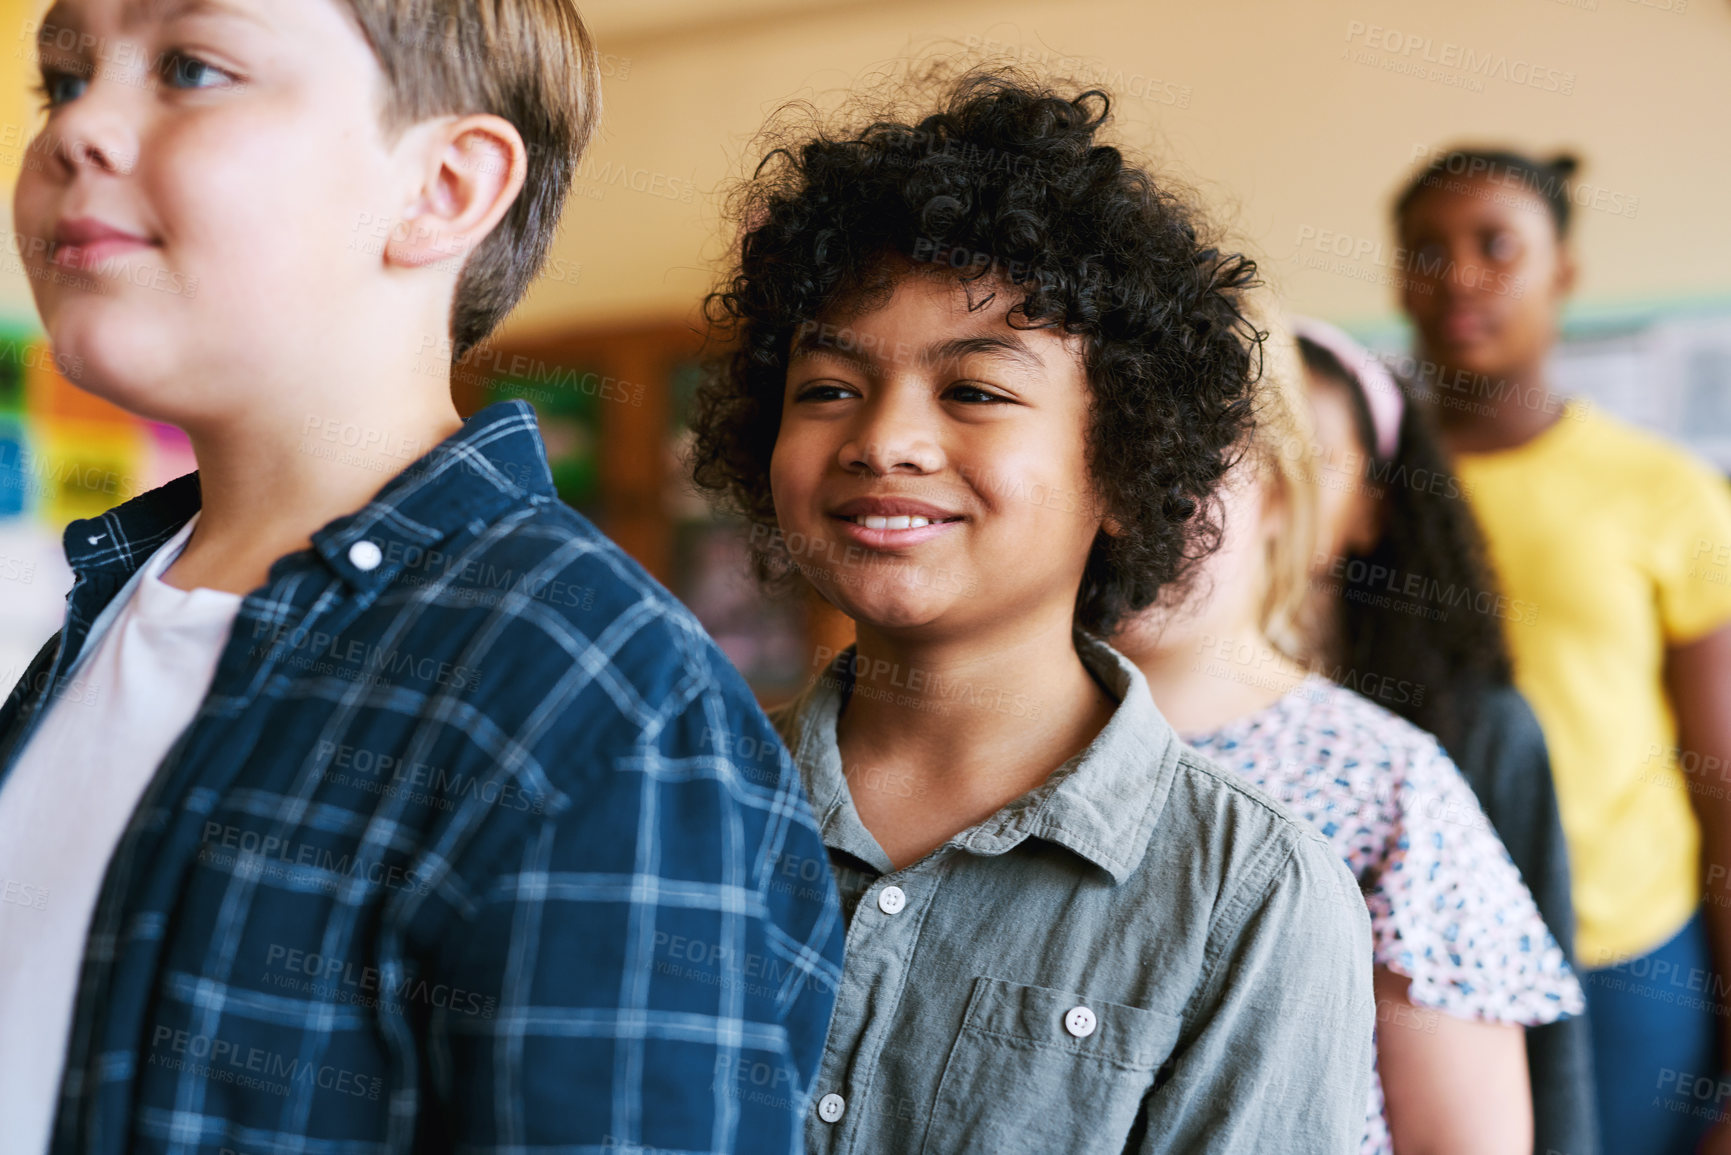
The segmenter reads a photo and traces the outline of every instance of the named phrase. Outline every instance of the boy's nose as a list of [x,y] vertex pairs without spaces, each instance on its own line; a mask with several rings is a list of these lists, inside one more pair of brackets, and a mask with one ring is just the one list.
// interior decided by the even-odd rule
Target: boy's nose
[[881,476],[897,472],[922,474],[935,472],[942,467],[943,454],[932,434],[930,418],[923,420],[906,405],[891,404],[881,401],[865,410],[838,454],[841,466],[851,471],[864,470]]
[[83,95],[61,109],[58,115],[38,136],[32,146],[63,176],[69,178],[85,168],[109,175],[127,175],[136,164],[138,152],[137,135],[126,122],[119,108],[113,104],[111,94],[98,92],[102,85],[93,82]]

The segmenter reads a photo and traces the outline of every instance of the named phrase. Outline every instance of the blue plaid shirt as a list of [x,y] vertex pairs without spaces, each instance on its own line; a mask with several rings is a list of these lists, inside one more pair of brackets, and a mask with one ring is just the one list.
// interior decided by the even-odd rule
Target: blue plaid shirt
[[[795,1152],[840,973],[843,924],[821,841],[789,757],[742,681],[686,610],[576,512],[557,502],[532,410],[512,401],[484,410],[355,513],[328,524],[245,599],[200,711],[164,759],[113,854],[90,927],[52,1145],[53,1153],[189,1152],[326,1155],[396,1152]],[[200,506],[194,474],[66,530],[67,554],[76,576],[65,624],[0,710],[0,773],[10,768],[48,706],[66,693],[91,624],[128,579]]]

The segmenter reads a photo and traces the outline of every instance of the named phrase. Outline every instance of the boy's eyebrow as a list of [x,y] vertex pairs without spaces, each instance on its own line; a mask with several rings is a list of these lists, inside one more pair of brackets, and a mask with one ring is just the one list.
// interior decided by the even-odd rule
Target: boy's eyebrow
[[1016,361],[1033,370],[1043,372],[1047,368],[1041,358],[1017,336],[981,335],[972,337],[954,338],[929,347],[923,353],[922,360],[927,363],[955,360],[974,354],[1000,356]]
[[65,0],[60,0],[49,8],[42,18],[38,26],[37,45],[39,50],[48,45],[55,40],[60,29],[77,26]]
[[841,360],[862,371],[868,371],[881,360],[912,361],[925,365],[956,360],[975,354],[1004,357],[1019,362],[1031,370],[1045,372],[1046,366],[1037,354],[1018,338],[1013,336],[985,335],[953,338],[928,346],[916,354],[898,350],[897,355],[889,356],[881,344],[851,330],[842,330],[840,336],[825,337],[823,328],[808,329],[797,337],[790,351],[790,359],[803,355],[826,356]]
[[[122,28],[131,29],[154,20],[163,23],[199,16],[229,16],[266,26],[265,18],[253,9],[224,0],[128,0],[122,19]],[[39,26],[37,40],[39,49],[52,43],[59,29],[79,26],[71,5],[65,0],[59,0],[44,15]]]
[[204,15],[231,16],[263,24],[265,19],[252,6],[233,3],[229,0],[132,0],[128,7],[133,10],[133,18],[141,22],[153,19],[164,22]]
[[863,372],[872,369],[874,358],[861,345],[858,335],[850,335],[848,339],[842,340],[824,336],[824,330],[818,326],[802,327],[802,331],[796,338],[789,352],[789,360],[802,356],[826,356],[844,361],[854,368]]

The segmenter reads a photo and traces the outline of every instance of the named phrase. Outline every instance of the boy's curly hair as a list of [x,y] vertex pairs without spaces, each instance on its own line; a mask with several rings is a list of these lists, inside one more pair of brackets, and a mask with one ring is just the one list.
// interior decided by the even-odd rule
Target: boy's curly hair
[[981,284],[975,308],[1006,287],[1022,294],[1009,319],[1018,328],[1054,327],[1082,338],[1091,397],[1087,452],[1094,490],[1120,532],[1096,536],[1077,599],[1076,626],[1105,637],[1124,615],[1147,606],[1219,540],[1209,501],[1249,429],[1263,336],[1245,314],[1246,292],[1257,283],[1255,264],[1211,240],[1189,198],[1157,181],[1100,138],[1111,98],[1098,88],[1066,96],[1010,67],[976,68],[947,83],[939,110],[914,122],[879,116],[857,128],[809,130],[770,152],[735,197],[734,214],[742,224],[732,269],[704,304],[713,337],[724,344],[694,398],[690,465],[695,484],[754,526],[752,552],[758,578],[775,584],[798,568],[778,533],[769,477],[792,341],[803,325],[878,297],[903,262]]

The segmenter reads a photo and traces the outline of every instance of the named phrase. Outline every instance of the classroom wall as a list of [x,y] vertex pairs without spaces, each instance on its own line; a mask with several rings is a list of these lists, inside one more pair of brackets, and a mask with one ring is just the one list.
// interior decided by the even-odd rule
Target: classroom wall
[[1301,309],[1362,326],[1393,317],[1387,207],[1392,191],[1427,146],[1464,139],[1505,141],[1542,150],[1566,146],[1584,153],[1580,300],[1587,304],[1725,297],[1731,290],[1724,254],[1731,252],[1731,147],[1724,121],[1731,104],[1731,5],[1722,0],[1310,0],[1295,4],[1260,0],[948,0],[926,3],[742,0],[742,8],[667,0],[611,0],[584,6],[607,55],[605,135],[584,163],[550,278],[538,286],[511,324],[517,332],[647,317],[688,308],[708,286],[720,247],[718,187],[744,168],[748,140],[771,108],[794,96],[828,103],[862,76],[911,53],[975,46],[1083,74],[1119,91],[1122,137],[1204,190]]
[[[828,105],[857,80],[911,54],[972,50],[1014,55],[1118,89],[1122,138],[1201,189],[1301,309],[1361,325],[1392,317],[1387,199],[1423,148],[1458,139],[1505,140],[1539,149],[1568,146],[1586,155],[1579,234],[1583,304],[1731,297],[1723,254],[1731,251],[1731,150],[1724,119],[1731,102],[1731,4],[1721,0],[1216,0],[1203,4],[1142,0],[597,0],[582,6],[606,56],[604,134],[583,164],[550,269],[508,325],[508,336],[651,319],[688,310],[709,284],[721,249],[720,190],[748,161],[748,143],[770,109],[795,96]],[[0,0],[0,184],[9,192],[34,115],[29,97],[32,23],[46,0]],[[0,320],[33,321],[27,288],[14,261],[0,262]],[[10,226],[10,195],[0,199],[0,219]]]

